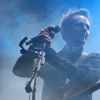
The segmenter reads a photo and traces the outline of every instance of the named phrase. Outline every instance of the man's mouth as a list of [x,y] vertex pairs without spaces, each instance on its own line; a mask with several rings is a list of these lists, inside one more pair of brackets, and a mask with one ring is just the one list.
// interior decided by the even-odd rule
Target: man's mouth
[[84,45],[86,42],[86,37],[80,36],[77,38],[79,44]]

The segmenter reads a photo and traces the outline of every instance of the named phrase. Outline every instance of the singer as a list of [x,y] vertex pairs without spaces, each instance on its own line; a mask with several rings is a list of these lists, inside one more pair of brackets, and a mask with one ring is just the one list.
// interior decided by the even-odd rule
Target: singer
[[62,37],[65,42],[65,45],[63,49],[58,53],[56,53],[51,47],[46,53],[46,57],[45,55],[46,61],[47,62],[44,67],[45,68],[42,67],[40,75],[44,80],[44,85],[43,89],[42,100],[92,100],[92,92],[88,91],[85,90],[87,90],[96,84],[96,82],[98,82],[100,78],[100,54],[96,53],[87,53],[83,51],[83,48],[87,40],[90,33],[90,23],[88,15],[88,11],[85,9],[76,9],[78,10],[74,10],[70,11],[63,16],[61,20],[61,31]]

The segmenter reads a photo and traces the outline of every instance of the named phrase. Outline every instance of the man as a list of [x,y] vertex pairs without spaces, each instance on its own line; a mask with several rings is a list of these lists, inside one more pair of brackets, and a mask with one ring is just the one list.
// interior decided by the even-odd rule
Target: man
[[89,34],[90,24],[88,17],[88,13],[87,10],[83,9],[78,9],[80,10],[75,10],[64,15],[61,22],[61,30],[62,36],[65,42],[65,46],[64,47],[58,54],[52,49],[47,50],[46,53],[46,65],[41,70],[40,76],[43,77],[44,81],[43,93],[42,100],[92,100],[92,93],[89,91],[85,91],[89,89],[98,82],[98,81],[100,77],[100,55],[95,53],[89,53],[91,54],[85,53],[83,51],[83,47],[86,42],[87,39]]
[[[61,30],[62,36],[65,42],[65,45],[63,49],[58,53],[56,53],[53,49],[49,47],[45,49],[46,54],[45,57],[46,62],[44,66],[41,68],[40,73],[39,72],[40,77],[44,79],[44,83],[42,95],[42,100],[91,100],[92,98],[92,93],[87,91],[88,92],[85,92],[97,83],[100,77],[100,55],[98,54],[92,53],[88,54],[83,52],[83,47],[86,42],[87,39],[89,34],[90,23],[89,23],[87,11],[84,9],[78,9],[80,10],[75,10],[66,14],[65,15],[62,19],[61,24]],[[16,69],[14,72],[16,75],[21,76],[27,77],[28,75],[24,73],[25,74],[21,75],[21,71],[17,70],[17,74],[16,73]],[[47,40],[49,39],[48,43],[49,41],[51,44],[50,35],[46,36],[44,35]],[[29,71],[27,69],[26,72],[28,71],[29,74]]]

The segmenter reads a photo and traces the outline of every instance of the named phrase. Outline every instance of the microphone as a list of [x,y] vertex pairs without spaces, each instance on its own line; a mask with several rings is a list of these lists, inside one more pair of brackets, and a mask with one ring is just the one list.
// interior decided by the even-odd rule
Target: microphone
[[60,31],[60,27],[57,25],[51,25],[47,27],[47,29],[49,32],[50,37],[53,38],[54,38],[54,35]]

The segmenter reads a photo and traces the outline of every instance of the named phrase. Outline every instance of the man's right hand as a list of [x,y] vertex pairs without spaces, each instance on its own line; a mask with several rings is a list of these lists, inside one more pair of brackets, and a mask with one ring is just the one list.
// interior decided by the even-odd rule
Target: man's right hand
[[39,34],[42,35],[46,41],[47,42],[51,43],[51,38],[48,32],[44,31]]
[[46,50],[50,48],[52,39],[51,38],[49,35],[49,33],[45,31],[44,31],[40,33],[40,36],[46,44],[45,49]]

